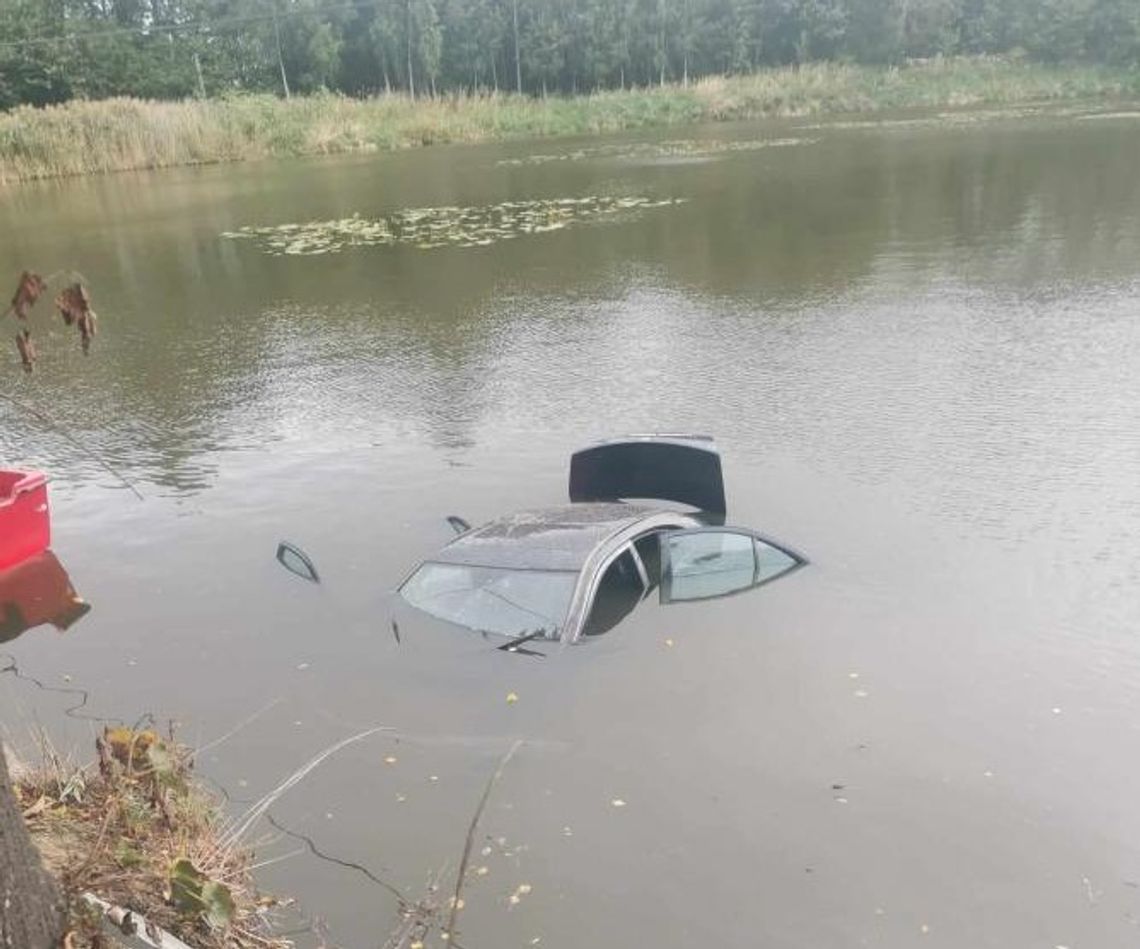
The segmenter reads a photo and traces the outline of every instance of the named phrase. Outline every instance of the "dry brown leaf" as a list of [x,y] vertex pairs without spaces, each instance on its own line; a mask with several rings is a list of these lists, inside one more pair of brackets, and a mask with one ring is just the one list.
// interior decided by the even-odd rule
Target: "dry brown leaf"
[[90,312],[90,297],[82,283],[77,282],[63,289],[56,297],[55,303],[63,318],[65,323],[70,326]]
[[11,309],[19,319],[26,319],[29,310],[35,304],[46,288],[46,283],[39,274],[29,271],[24,271],[21,275],[17,288],[11,302]]
[[31,338],[29,330],[24,330],[16,335],[16,344],[24,370],[27,372],[33,371],[37,356],[35,345]]

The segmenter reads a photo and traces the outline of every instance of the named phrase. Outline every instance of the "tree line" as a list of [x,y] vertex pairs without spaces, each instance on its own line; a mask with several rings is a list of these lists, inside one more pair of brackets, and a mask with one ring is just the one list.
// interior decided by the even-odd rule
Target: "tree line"
[[640,86],[826,59],[888,64],[941,55],[1020,53],[1041,61],[1080,61],[1134,67],[1140,64],[1140,0],[0,0],[0,108],[120,95],[165,99],[272,91],[285,95],[328,90],[356,96],[398,89],[418,96],[457,91],[502,90],[528,94],[567,93]]

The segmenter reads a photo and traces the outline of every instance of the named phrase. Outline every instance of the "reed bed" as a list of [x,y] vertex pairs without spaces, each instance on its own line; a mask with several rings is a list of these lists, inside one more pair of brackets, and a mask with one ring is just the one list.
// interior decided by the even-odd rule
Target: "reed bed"
[[97,101],[75,101],[45,108],[21,107],[0,115],[0,184],[37,179],[208,163],[396,149],[444,143],[492,141],[526,137],[587,135],[698,122],[870,112],[898,109],[1027,104],[1063,100],[1121,98],[1140,94],[1140,72],[1101,67],[1050,66],[990,57],[945,59],[893,68],[824,63],[656,87],[542,98],[483,92],[414,99],[398,93],[360,100],[329,94],[285,100],[269,95],[244,95],[205,101],[156,102],[125,98]]

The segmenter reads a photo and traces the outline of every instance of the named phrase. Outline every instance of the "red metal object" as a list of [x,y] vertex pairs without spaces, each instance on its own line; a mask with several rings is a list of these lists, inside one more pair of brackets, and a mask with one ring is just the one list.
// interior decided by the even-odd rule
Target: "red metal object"
[[44,551],[50,543],[50,521],[47,491],[47,478],[43,473],[0,469],[0,571],[13,566]]

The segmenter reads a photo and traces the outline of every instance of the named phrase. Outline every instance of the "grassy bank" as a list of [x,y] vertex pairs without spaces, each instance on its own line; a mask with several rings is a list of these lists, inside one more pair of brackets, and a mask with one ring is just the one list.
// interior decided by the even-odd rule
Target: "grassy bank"
[[1051,67],[1007,60],[970,58],[946,60],[893,69],[831,64],[763,71],[749,76],[708,78],[691,84],[540,100],[510,95],[461,96],[413,101],[399,94],[361,101],[326,95],[285,101],[268,95],[170,103],[125,99],[72,103],[44,109],[22,108],[0,115],[0,183],[120,170],[410,147],[449,142],[475,142],[524,137],[591,134],[695,122],[877,111],[904,108],[1023,104],[1055,100],[1118,97],[1140,94],[1140,73],[1093,67]]
[[11,767],[16,796],[31,836],[68,903],[68,949],[93,949],[120,944],[107,938],[107,921],[120,927],[132,913],[137,927],[156,925],[195,949],[287,949],[291,942],[273,937],[269,921],[273,900],[260,897],[252,883],[253,854],[225,818],[219,798],[208,791],[191,772],[191,751],[152,732],[110,728],[97,740],[98,760],[85,768],[70,765],[48,751],[37,768]]

